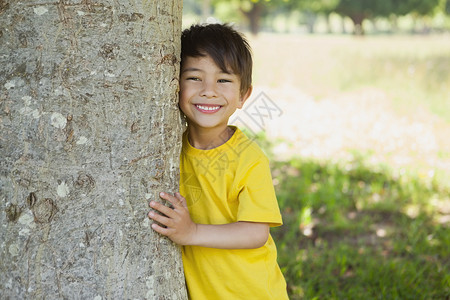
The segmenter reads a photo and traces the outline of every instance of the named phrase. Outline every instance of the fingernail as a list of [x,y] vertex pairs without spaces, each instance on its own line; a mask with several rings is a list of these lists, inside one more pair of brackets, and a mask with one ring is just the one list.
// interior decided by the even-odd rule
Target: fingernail
[[160,196],[164,196],[164,192],[160,192]]

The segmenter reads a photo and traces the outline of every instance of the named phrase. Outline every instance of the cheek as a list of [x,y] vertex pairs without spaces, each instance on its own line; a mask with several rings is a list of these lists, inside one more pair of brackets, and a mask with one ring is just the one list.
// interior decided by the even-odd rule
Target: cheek
[[187,94],[180,91],[179,96],[179,106],[183,113],[187,113],[185,111],[188,106],[188,100],[186,95]]
[[179,100],[181,104],[181,101],[188,101],[186,100],[190,97],[188,96],[191,92],[189,91],[191,90],[187,84],[185,84],[181,83],[179,89],[180,87],[179,94]]

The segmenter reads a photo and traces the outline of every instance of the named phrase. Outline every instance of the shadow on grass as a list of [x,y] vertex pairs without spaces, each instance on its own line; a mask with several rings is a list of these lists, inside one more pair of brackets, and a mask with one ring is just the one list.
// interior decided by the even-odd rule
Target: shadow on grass
[[272,158],[272,173],[284,222],[282,227],[272,229],[272,234],[277,244],[280,265],[285,275],[291,299],[450,299],[450,237],[447,211],[441,208],[449,205],[449,192],[436,181],[425,182],[412,174],[392,175],[393,171],[386,167],[366,165],[364,158],[356,156],[353,161],[340,164],[297,158],[286,161],[277,161],[270,152],[270,144],[259,137],[258,141]]

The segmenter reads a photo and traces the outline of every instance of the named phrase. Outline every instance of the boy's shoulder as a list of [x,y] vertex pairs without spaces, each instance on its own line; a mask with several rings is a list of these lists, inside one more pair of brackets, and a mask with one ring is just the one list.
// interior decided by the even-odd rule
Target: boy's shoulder
[[231,126],[235,131],[233,136],[227,143],[230,149],[231,149],[240,157],[246,159],[251,158],[252,160],[267,159],[267,157],[265,153],[255,141],[254,139],[250,138],[241,130],[237,127]]

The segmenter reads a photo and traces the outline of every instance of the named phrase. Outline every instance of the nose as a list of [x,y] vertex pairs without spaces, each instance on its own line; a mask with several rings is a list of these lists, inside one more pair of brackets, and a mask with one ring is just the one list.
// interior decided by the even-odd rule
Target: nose
[[205,80],[203,83],[203,84],[200,96],[208,98],[212,98],[217,97],[217,86],[215,81],[211,80]]

